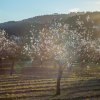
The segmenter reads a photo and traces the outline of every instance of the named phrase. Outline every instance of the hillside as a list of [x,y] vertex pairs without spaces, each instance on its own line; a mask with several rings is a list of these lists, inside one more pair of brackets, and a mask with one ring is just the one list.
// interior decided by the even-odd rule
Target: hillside
[[[33,27],[31,26],[34,26],[34,29],[38,31],[35,32],[37,32],[43,28],[44,27],[49,27],[52,23],[56,22],[67,23],[73,26],[74,29],[76,24],[75,21],[76,23],[76,21],[79,17],[80,15],[81,19],[81,20],[85,21],[85,25],[87,26],[91,26],[89,25],[93,24],[95,29],[98,31],[100,31],[100,12],[88,12],[86,13],[80,12],[77,13],[63,14],[44,15],[42,16],[37,16],[32,18],[26,19],[19,21],[11,21],[3,23],[0,24],[0,29],[4,29],[9,35],[22,36],[28,35],[30,33],[30,29],[31,31]],[[91,20],[90,22],[86,22],[86,17],[87,17],[89,16]]]
[[41,28],[50,26],[50,24],[51,24],[55,21],[59,21],[63,19],[64,20],[65,20],[70,17],[77,15],[84,14],[82,13],[72,13],[68,14],[59,14],[47,15],[32,17],[34,18],[25,19],[21,21],[11,21],[3,23],[0,24],[0,29],[4,29],[9,35],[16,35],[16,36],[29,34],[29,30],[30,31],[32,27],[31,28],[32,25],[36,27],[35,28],[36,30],[40,30]]

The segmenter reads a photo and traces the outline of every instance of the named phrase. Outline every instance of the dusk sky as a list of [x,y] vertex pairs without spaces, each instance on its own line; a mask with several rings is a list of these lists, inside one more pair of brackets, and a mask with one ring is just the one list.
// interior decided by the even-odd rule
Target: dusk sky
[[36,16],[41,15],[51,14],[56,13],[66,13],[76,11],[74,12],[81,11],[100,11],[100,0],[0,0],[0,23],[8,21],[15,21],[25,19]]

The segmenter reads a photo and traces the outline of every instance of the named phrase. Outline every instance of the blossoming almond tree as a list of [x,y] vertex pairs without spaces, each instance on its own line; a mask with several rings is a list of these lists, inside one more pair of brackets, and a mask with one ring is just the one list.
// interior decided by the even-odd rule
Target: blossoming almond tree
[[[43,61],[47,59],[51,60],[53,59],[58,65],[58,74],[57,79],[56,94],[59,95],[60,93],[60,83],[62,75],[64,68],[69,67],[76,61],[77,61],[81,58],[82,58],[80,62],[85,62],[88,55],[88,59],[92,59],[93,60],[95,58],[99,59],[99,57],[95,55],[100,55],[100,45],[96,45],[96,42],[97,41],[92,39],[93,35],[93,33],[91,32],[87,32],[88,28],[86,27],[85,26],[84,22],[79,19],[76,22],[77,28],[72,29],[70,28],[71,26],[67,24],[58,23],[54,23],[52,26],[47,29],[44,28],[42,31],[40,31],[39,35],[35,42],[33,43],[34,53]],[[87,57],[84,56],[82,55],[86,53]],[[100,40],[99,42],[99,37],[97,43],[99,44]],[[89,48],[92,46],[93,46],[93,48]],[[90,51],[93,50],[93,52]],[[84,51],[83,49],[84,46]],[[91,52],[90,54],[88,53]],[[91,30],[92,31],[92,27]],[[98,47],[99,49],[97,49]],[[87,51],[89,52],[86,52]]]
[[74,60],[76,58],[74,57],[76,52],[74,49],[75,45],[75,41],[73,41],[73,35],[75,35],[74,33],[72,36],[70,29],[69,31],[69,27],[66,23],[66,25],[62,25],[61,23],[56,23],[54,24],[50,27],[49,27],[48,31],[47,29],[43,29],[39,34],[39,35],[38,39],[34,42],[33,46],[37,56],[39,56],[42,61],[46,60],[49,59],[47,60],[52,60],[52,59],[57,63],[58,67],[57,85],[57,89],[56,93],[57,95],[60,94],[60,82],[62,75],[63,71],[66,66],[69,67]]
[[19,49],[20,50],[18,45],[17,45],[15,41],[12,40],[12,41],[8,39],[7,39],[5,35],[6,35],[6,32],[4,30],[0,30],[0,57],[1,61],[3,58],[5,60],[10,59],[12,63],[10,73],[11,76],[13,73],[14,66],[15,60],[17,57],[19,53]]

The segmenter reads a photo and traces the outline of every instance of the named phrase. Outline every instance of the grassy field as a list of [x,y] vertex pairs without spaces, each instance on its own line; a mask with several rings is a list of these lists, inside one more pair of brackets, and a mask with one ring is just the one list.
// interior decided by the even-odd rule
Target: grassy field
[[61,83],[61,95],[57,96],[55,94],[56,88],[56,78],[38,78],[34,78],[34,76],[16,75],[11,76],[7,75],[6,76],[2,75],[0,77],[0,100],[100,100],[100,68],[96,69],[96,68],[91,69],[93,70],[87,69],[89,70],[85,70],[84,74],[79,75],[79,72],[76,76],[76,73],[74,73],[78,71],[73,72],[67,77],[62,78]]

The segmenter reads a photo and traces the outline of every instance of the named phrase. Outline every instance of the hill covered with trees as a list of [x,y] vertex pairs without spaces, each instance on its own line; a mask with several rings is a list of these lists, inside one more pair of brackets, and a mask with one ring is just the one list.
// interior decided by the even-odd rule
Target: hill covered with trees
[[[45,52],[43,49],[47,47],[41,48],[41,45],[43,45],[45,39],[44,35],[40,35],[43,33],[43,34],[47,34],[48,38],[49,38],[50,33],[52,36],[56,33],[57,30],[58,33],[62,33],[61,35],[63,36],[63,32],[64,34],[69,33],[65,40],[67,41],[69,39],[70,41],[77,42],[84,40],[83,43],[88,42],[88,43],[81,47],[79,52],[77,52],[81,54],[77,57],[77,61],[82,63],[83,66],[83,61],[86,63],[94,62],[98,64],[100,60],[100,55],[99,57],[100,49],[100,12],[78,12],[76,13],[72,12],[74,13],[64,14],[58,14],[48,15],[38,16],[20,21],[13,21],[2,23],[0,25],[0,29],[5,31],[6,32],[5,37],[6,39],[16,42],[16,45],[20,47],[19,54],[17,51],[17,53],[19,57],[19,60],[17,56],[17,61],[22,60],[29,60],[33,61],[33,65],[35,65],[35,67],[37,62],[38,64],[37,66],[39,66],[43,63],[47,62],[45,58],[42,58],[42,55],[43,57]],[[38,45],[38,51],[40,47],[39,56],[37,53],[37,51],[33,51],[37,48],[36,45]],[[89,44],[93,44],[97,50],[95,54],[95,52],[94,47],[90,47],[92,46]],[[78,41],[76,37],[75,39],[75,35],[80,38]],[[6,57],[5,56],[3,57],[2,58],[3,54],[1,57],[1,59]],[[53,63],[52,60],[49,59],[49,61]],[[39,40],[42,43],[38,43]],[[69,28],[66,30],[67,26]],[[9,59],[9,54],[6,58],[8,57]],[[90,56],[92,55],[93,57],[91,58]],[[54,33],[51,34],[51,31],[52,32]],[[72,48],[71,50],[74,48],[72,47],[70,48]],[[47,39],[46,42],[48,42]],[[35,48],[32,47],[36,46],[35,47]],[[75,47],[74,50],[76,50]],[[74,44],[77,45],[79,44]],[[88,46],[88,51],[87,49]],[[72,39],[71,37],[72,35]],[[34,57],[34,61],[33,59]],[[65,30],[65,33],[64,32]],[[63,38],[62,39],[63,41]],[[16,55],[16,52],[15,53]],[[42,59],[42,62],[41,60]]]

